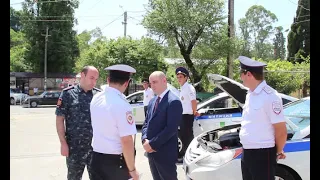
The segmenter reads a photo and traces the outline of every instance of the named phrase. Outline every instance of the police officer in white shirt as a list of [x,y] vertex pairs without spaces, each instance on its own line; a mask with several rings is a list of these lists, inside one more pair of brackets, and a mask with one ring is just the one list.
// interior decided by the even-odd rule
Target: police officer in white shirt
[[283,159],[286,157],[283,151],[287,138],[287,132],[285,118],[283,112],[282,100],[277,91],[269,86],[264,79],[263,67],[267,65],[261,62],[255,61],[249,58],[242,56],[239,57],[241,68],[241,79],[244,85],[250,89],[247,94],[242,116],[240,135],[240,141],[243,147],[243,153],[241,158],[242,180],[275,180],[275,171],[277,163],[277,159]]
[[145,118],[146,116],[147,108],[150,100],[155,96],[153,91],[150,87],[149,84],[149,80],[147,79],[143,79],[142,82],[144,89],[144,97],[143,102],[144,106]]
[[196,89],[190,84],[187,81],[189,77],[189,73],[188,70],[183,67],[178,67],[175,72],[176,72],[176,76],[179,83],[181,87],[180,92],[180,99],[182,103],[183,110],[183,114],[179,132],[181,135],[181,140],[183,144],[183,146],[181,152],[180,151],[178,162],[181,162],[186,150],[190,143],[193,139],[194,138],[193,133],[193,128],[194,116],[199,116],[199,114],[197,110]]
[[109,75],[107,79],[109,86],[104,91],[99,93],[92,99],[90,108],[93,132],[93,137],[92,141],[93,153],[91,163],[93,180],[127,180],[131,178],[138,180],[139,176],[135,166],[135,154],[133,138],[132,136],[137,133],[135,122],[133,118],[131,105],[127,101],[123,93],[126,90],[131,80],[129,76],[137,71],[129,65],[120,65],[114,65],[106,68],[105,70],[109,70]]

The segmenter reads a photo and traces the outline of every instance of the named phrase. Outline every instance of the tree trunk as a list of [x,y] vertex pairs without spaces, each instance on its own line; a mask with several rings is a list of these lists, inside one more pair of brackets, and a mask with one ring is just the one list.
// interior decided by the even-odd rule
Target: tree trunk
[[[194,65],[191,60],[190,56],[191,55],[186,53],[182,52],[184,53],[181,52],[182,56],[183,56],[188,67],[192,74],[192,76],[190,77],[192,77],[191,81],[194,83],[196,83],[200,82],[202,78],[197,71],[194,66]],[[204,91],[204,87],[203,89],[201,82],[199,85],[195,87],[196,91],[198,92],[202,92]]]
[[308,94],[307,90],[309,86],[308,86],[306,81],[305,80],[302,86],[302,97],[307,97],[308,95]]

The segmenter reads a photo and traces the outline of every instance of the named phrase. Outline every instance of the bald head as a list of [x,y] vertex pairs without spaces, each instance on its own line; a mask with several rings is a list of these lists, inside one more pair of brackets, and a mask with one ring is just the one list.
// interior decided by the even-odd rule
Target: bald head
[[93,89],[93,86],[94,88],[99,77],[99,71],[93,66],[86,66],[82,69],[81,73],[81,77],[80,82],[81,87],[86,91]]
[[149,77],[149,81],[152,89],[156,95],[159,95],[167,89],[167,82],[165,74],[161,71],[156,71],[152,73],[151,74]]

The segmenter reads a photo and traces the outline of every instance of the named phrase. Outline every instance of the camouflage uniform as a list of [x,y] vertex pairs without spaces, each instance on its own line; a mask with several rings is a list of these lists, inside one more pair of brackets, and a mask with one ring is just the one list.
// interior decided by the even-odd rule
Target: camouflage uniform
[[68,170],[68,174],[67,176],[68,180],[81,180],[85,166],[87,165],[87,167],[90,179],[91,179],[91,172],[90,163],[92,151],[91,140],[92,142],[92,131],[90,109],[90,103],[94,94],[101,91],[95,88],[87,92],[84,91],[79,85],[75,85],[64,89],[61,94],[59,98],[56,110],[56,116],[65,116],[66,134],[66,140],[69,147],[69,155],[66,159],[67,166]]

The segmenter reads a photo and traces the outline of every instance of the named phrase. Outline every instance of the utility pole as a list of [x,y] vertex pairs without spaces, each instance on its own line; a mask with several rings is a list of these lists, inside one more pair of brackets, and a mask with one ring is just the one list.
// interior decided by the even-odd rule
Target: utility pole
[[[233,40],[235,35],[234,26],[234,0],[228,0],[228,36],[230,40]],[[233,79],[233,61],[234,59],[233,50],[229,50],[227,60],[227,76],[231,79]]]
[[46,91],[47,87],[47,47],[48,37],[52,35],[48,35],[48,29],[49,29],[47,25],[46,29],[46,33],[45,35],[41,34],[43,35],[41,36],[45,36],[45,49],[44,64],[44,91]]
[[[234,0],[228,0],[228,36],[229,40],[233,40],[235,35],[234,26]],[[233,69],[234,53],[233,55],[234,50],[229,49],[228,55],[227,58],[227,77],[230,77],[228,78],[233,79]],[[232,102],[231,98],[225,103],[227,103],[227,107],[232,107]]]
[[124,27],[124,37],[126,37],[127,25],[127,11],[125,11],[124,14],[124,23],[123,21]]

